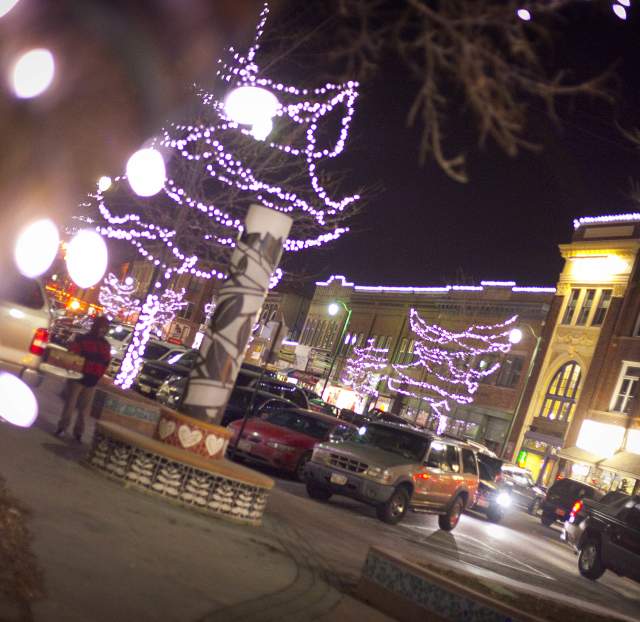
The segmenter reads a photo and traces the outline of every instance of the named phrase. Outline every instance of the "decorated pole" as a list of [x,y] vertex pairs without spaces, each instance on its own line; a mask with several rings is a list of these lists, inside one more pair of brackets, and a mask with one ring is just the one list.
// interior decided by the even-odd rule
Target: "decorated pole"
[[193,418],[219,425],[242,362],[252,329],[267,293],[270,279],[278,265],[292,221],[290,217],[280,212],[255,204],[249,208],[243,229],[231,258],[228,276],[217,296],[215,312],[207,325],[200,350],[200,361],[191,374],[182,409]]

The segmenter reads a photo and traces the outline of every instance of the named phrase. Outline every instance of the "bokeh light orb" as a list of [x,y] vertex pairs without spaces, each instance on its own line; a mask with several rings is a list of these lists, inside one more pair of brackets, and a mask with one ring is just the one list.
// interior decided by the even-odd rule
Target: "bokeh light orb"
[[166,169],[164,160],[161,153],[157,150],[153,148],[144,148],[135,152],[129,159],[126,166],[126,172],[129,183],[132,189],[137,195],[145,197],[156,195],[163,188],[166,178]]
[[253,125],[250,131],[252,136],[257,140],[264,141],[268,136],[271,132],[273,128],[273,123],[272,119],[268,118],[264,119]]
[[334,302],[335,303],[330,303],[328,306],[328,311],[329,315],[334,316],[339,312],[339,306],[338,304]]
[[68,244],[66,256],[67,269],[72,280],[81,288],[91,287],[100,281],[106,272],[108,261],[108,252],[105,240],[96,232],[88,229],[79,231]]
[[107,176],[101,176],[98,181],[97,185],[100,192],[105,192],[110,188],[112,184],[112,180],[111,177]]
[[3,17],[13,9],[19,0],[0,0],[0,18]]
[[278,110],[280,104],[276,96],[272,93],[264,88],[253,86],[244,86],[233,89],[227,96],[224,103],[225,114],[231,119],[237,123],[245,125],[249,125],[253,127],[273,118]]
[[517,328],[513,328],[509,333],[509,339],[510,343],[515,344],[517,344],[521,342],[523,337],[523,333],[521,329]]
[[59,243],[59,234],[56,225],[49,219],[42,219],[34,222],[25,227],[19,234],[14,249],[14,261],[19,271],[25,276],[33,278],[46,272],[52,264],[58,251]]
[[23,427],[28,427],[32,426],[36,419],[38,414],[38,407],[37,400],[33,392],[29,386],[15,375],[5,372],[0,372],[0,418],[16,426]]
[[17,97],[25,99],[33,98],[42,94],[50,85],[53,79],[55,71],[55,64],[53,55],[49,50],[42,48],[37,48],[24,53],[14,64],[11,77],[11,84],[14,92]]

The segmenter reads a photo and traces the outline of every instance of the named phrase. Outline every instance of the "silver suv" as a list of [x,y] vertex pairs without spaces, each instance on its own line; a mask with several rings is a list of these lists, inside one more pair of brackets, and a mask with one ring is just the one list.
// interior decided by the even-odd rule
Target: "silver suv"
[[3,275],[0,287],[0,368],[11,371],[21,376],[38,371],[42,362],[42,357],[48,345],[51,316],[49,305],[43,287],[37,280],[15,274]]
[[440,437],[402,425],[381,423],[368,423],[346,440],[317,444],[306,470],[306,486],[309,496],[318,500],[327,500],[334,494],[344,495],[374,506],[379,519],[390,524],[397,524],[410,508],[439,515],[439,528],[449,531],[456,526],[463,511],[474,502],[478,486],[478,466],[474,449],[464,442]]

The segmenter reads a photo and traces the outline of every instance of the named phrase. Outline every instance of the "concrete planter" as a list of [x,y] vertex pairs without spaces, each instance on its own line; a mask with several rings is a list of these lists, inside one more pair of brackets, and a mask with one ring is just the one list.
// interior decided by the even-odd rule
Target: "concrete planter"
[[386,551],[376,548],[370,548],[358,587],[359,597],[384,612],[402,622],[439,622],[464,620],[468,622],[542,622],[542,618],[531,615],[493,599],[488,596],[420,566],[411,563]]
[[223,427],[183,415],[163,407],[161,411],[159,420],[154,433],[154,438],[162,442],[195,454],[210,460],[221,460],[224,456],[232,433]]

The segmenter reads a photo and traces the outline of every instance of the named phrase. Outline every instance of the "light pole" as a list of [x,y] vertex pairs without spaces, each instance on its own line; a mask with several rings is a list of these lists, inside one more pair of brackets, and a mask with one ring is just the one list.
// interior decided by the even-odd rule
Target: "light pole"
[[[535,346],[531,356],[527,372],[522,390],[520,395],[501,450],[501,455],[503,455],[514,427],[517,418],[518,418],[521,406],[531,377],[542,339],[542,335],[537,335],[530,325],[524,323],[522,326],[528,329],[531,334],[536,340]],[[523,339],[523,332],[521,328],[513,328],[509,335],[509,339],[512,344],[517,344]]]
[[336,362],[339,351],[342,345],[343,339],[349,323],[352,312],[352,310],[345,302],[338,300],[329,304],[328,309],[329,315],[333,316],[337,315],[340,310],[340,305],[346,312],[346,317],[336,344],[330,367],[326,377],[324,383],[321,393],[321,398],[324,399],[324,395],[327,385]]

